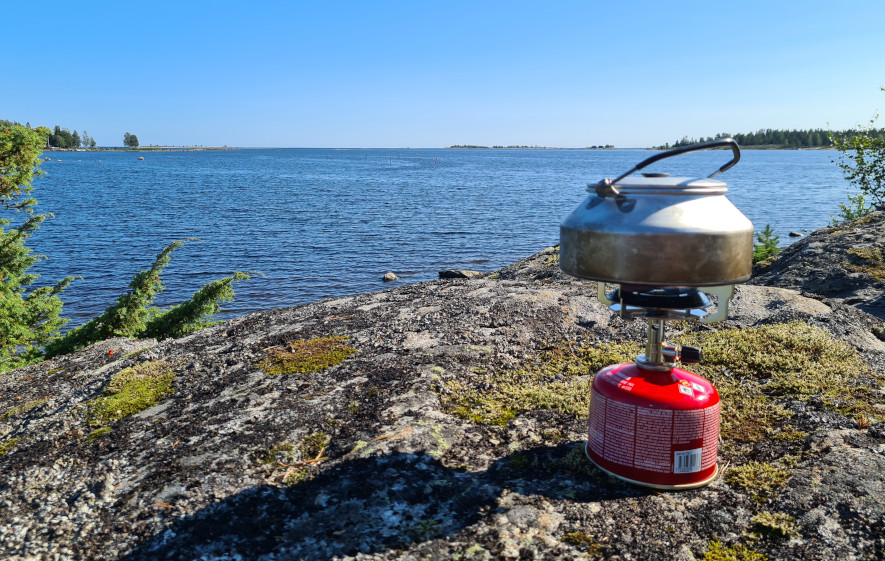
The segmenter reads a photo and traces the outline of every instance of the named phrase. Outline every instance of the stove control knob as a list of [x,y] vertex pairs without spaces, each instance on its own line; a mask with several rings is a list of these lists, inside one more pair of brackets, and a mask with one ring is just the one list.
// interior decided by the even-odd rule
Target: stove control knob
[[680,361],[685,364],[696,364],[701,362],[702,358],[702,353],[700,348],[691,346],[682,346],[680,350]]

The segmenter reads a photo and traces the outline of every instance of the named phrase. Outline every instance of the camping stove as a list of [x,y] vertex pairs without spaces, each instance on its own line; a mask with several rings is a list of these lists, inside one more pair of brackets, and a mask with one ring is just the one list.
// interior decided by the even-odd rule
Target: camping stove
[[[724,197],[725,185],[710,178],[736,164],[740,157],[738,145],[731,139],[722,139],[656,154],[613,181],[606,179],[590,186],[591,195],[563,222],[561,229],[560,264],[565,273],[597,281],[597,298],[624,319],[645,318],[649,326],[645,351],[632,363],[606,366],[595,375],[592,385],[586,456],[602,470],[625,481],[654,488],[681,489],[700,487],[710,482],[717,474],[720,398],[710,381],[676,366],[701,362],[700,348],[670,345],[665,342],[665,324],[675,320],[709,322],[725,319],[735,283],[747,280],[752,270],[753,225]],[[706,179],[669,178],[666,174],[646,174],[640,178],[627,178],[630,173],[668,156],[720,146],[731,148],[734,158]],[[715,312],[708,311],[714,303],[709,296],[716,296]],[[605,292],[610,284],[617,284],[615,291]]]
[[605,283],[599,283],[600,300],[624,318],[645,318],[648,322],[648,338],[644,354],[638,356],[635,362],[608,366],[598,372],[592,384],[587,456],[599,467],[610,474],[630,482],[652,487],[672,489],[697,487],[708,483],[716,476],[720,401],[717,391],[709,381],[693,373],[677,367],[675,363],[694,364],[701,362],[701,350],[695,347],[667,345],[664,336],[666,322],[683,319],[709,321],[725,316],[732,286],[716,287],[707,291],[718,296],[717,312],[711,315],[705,311],[712,304],[707,294],[697,289],[683,288],[659,288],[623,285],[608,295],[603,294]]

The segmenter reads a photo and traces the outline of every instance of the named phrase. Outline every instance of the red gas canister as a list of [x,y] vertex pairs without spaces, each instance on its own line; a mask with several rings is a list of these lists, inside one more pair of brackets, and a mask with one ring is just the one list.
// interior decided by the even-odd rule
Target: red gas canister
[[720,398],[710,382],[692,373],[676,368],[661,371],[644,368],[634,362],[604,367],[595,377],[592,386],[588,440],[585,453],[597,466],[610,474],[629,482],[664,489],[679,489],[703,486],[711,481],[717,473]]

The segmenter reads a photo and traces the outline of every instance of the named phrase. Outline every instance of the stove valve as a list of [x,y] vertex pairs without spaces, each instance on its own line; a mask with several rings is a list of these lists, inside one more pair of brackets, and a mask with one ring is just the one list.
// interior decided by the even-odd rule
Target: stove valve
[[700,348],[691,346],[677,346],[676,345],[663,347],[662,352],[664,359],[669,362],[674,362],[679,361],[685,364],[697,364],[701,362],[702,358],[702,353]]

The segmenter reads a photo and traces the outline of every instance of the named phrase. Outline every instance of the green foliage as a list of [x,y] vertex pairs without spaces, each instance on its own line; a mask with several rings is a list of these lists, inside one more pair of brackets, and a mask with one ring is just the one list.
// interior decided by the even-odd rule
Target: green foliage
[[873,206],[866,204],[866,199],[862,192],[855,195],[849,193],[847,196],[849,204],[840,203],[838,216],[831,215],[831,224],[834,225],[842,222],[851,221],[862,218],[868,214],[873,210]]
[[858,127],[850,134],[846,133],[829,135],[833,145],[839,152],[839,161],[834,161],[842,172],[845,178],[864,195],[870,198],[872,204],[881,208],[885,207],[885,136],[881,135],[882,129],[874,129],[873,125],[879,116],[873,116],[868,127]]
[[6,210],[29,211],[30,207],[36,204],[36,200],[31,198],[18,200],[17,199],[30,193],[32,189],[31,181],[43,173],[37,168],[45,139],[49,132],[47,128],[32,129],[4,121],[0,126],[0,202]]
[[[23,212],[28,215],[19,227],[6,229],[12,222],[12,218],[0,217],[0,372],[40,361],[45,353],[50,358],[114,336],[163,338],[182,336],[210,324],[204,317],[217,313],[220,302],[233,300],[232,282],[250,278],[250,273],[236,272],[232,275],[209,283],[203,287],[188,301],[166,310],[150,306],[155,295],[163,289],[160,274],[169,261],[170,254],[187,240],[173,242],[158,255],[150,270],[135,275],[128,292],[100,316],[60,337],[59,332],[68,321],[60,317],[63,304],[59,296],[76,277],[67,277],[52,287],[30,288],[38,277],[28,272],[42,256],[34,255],[24,243],[50,214],[32,215],[36,199],[26,197],[32,190],[31,181],[42,173],[38,169],[42,147],[47,143],[69,147],[78,146],[89,138],[84,131],[83,140],[56,125],[55,134],[43,127],[35,129],[0,119],[0,211]],[[127,133],[129,146],[138,147],[137,136]]]
[[148,320],[139,336],[144,337],[153,337],[158,339],[169,338],[177,338],[201,329],[214,323],[204,318],[220,312],[220,302],[228,302],[234,300],[233,282],[251,279],[250,274],[258,274],[254,272],[246,273],[237,271],[233,275],[212,281],[205,285],[194,294],[190,300],[167,310],[159,312]]
[[[754,132],[731,134],[726,132],[720,133],[713,137],[690,138],[686,136],[672,144],[667,144],[655,147],[657,149],[663,149],[674,148],[712,140],[725,137],[732,137],[741,147],[751,147],[751,146],[780,149],[827,148],[831,146],[831,139],[834,134],[841,136],[848,135],[852,131],[845,131],[833,133],[822,129],[792,130],[770,129],[760,129]],[[885,138],[885,129],[879,129],[869,131],[874,137]]]
[[140,412],[158,403],[173,392],[174,373],[166,362],[146,362],[139,365],[122,370],[113,377],[104,390],[102,395],[87,402],[86,419],[92,426],[105,426],[130,415]]
[[165,288],[159,276],[169,262],[171,253],[190,239],[173,242],[158,254],[150,269],[136,274],[129,286],[130,291],[120,296],[116,303],[100,315],[81,326],[71,330],[46,346],[46,356],[50,358],[75,351],[99,341],[118,336],[137,338],[141,337],[170,338],[178,337],[205,327],[209,323],[202,318],[207,314],[215,314],[219,309],[219,302],[233,300],[232,282],[250,278],[248,274],[237,272],[233,275],[209,283],[203,287],[188,301],[172,308],[164,310],[151,306],[154,297]]
[[348,338],[341,336],[306,339],[300,339],[289,342],[284,349],[276,348],[267,349],[271,358],[260,363],[259,367],[263,369],[265,373],[273,375],[316,372],[327,369],[340,363],[357,351],[344,343]]
[[137,136],[130,133],[126,132],[123,138],[123,143],[125,147],[132,148],[136,148],[139,146],[139,142]]
[[47,142],[50,147],[65,148],[74,148],[74,138],[70,131],[66,128],[61,128],[60,126],[56,125],[53,132],[48,137]]
[[779,252],[778,245],[780,237],[775,235],[769,224],[767,224],[764,230],[756,233],[757,244],[754,244],[753,263],[761,262],[775,255]]
[[38,169],[42,147],[49,132],[46,128],[35,129],[7,123],[0,127],[0,210],[11,212],[23,212],[30,216],[17,228],[7,228],[12,222],[11,218],[0,218],[0,372],[40,361],[43,346],[58,334],[67,321],[60,317],[62,305],[59,295],[75,277],[67,277],[51,287],[30,288],[39,276],[28,272],[42,256],[36,255],[24,244],[50,214],[32,215],[36,199],[26,197],[32,190],[31,181],[42,173]]

